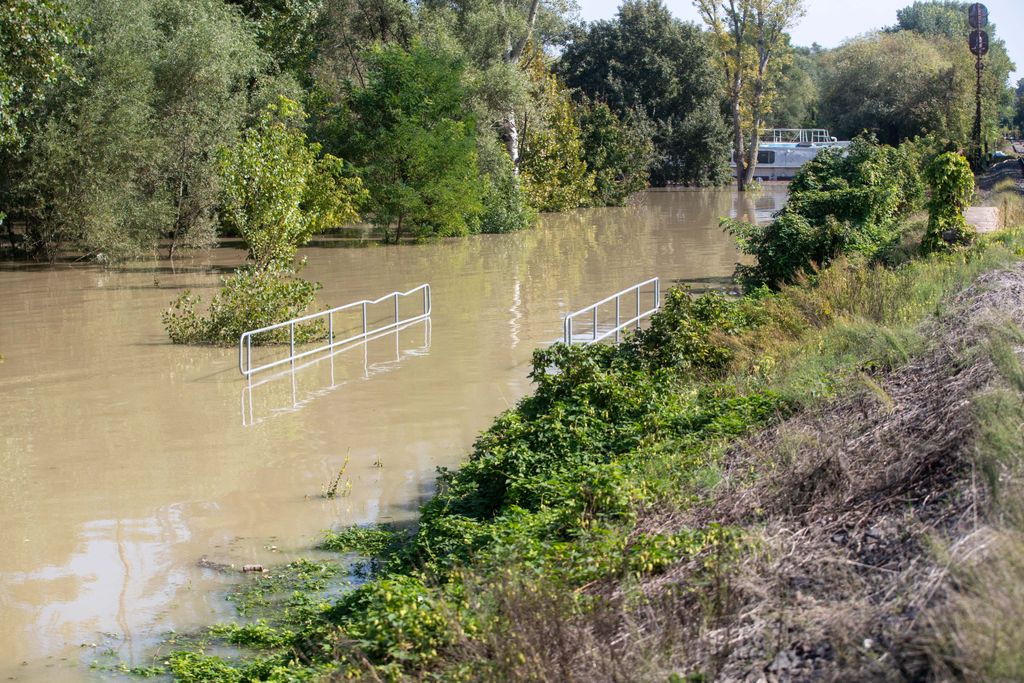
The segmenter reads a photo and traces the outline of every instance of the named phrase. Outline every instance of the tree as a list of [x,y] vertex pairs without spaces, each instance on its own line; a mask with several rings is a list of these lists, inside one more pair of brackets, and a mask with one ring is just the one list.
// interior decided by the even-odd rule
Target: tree
[[473,72],[468,74],[470,96],[482,125],[493,126],[498,133],[514,165],[518,168],[523,139],[520,127],[532,104],[528,96],[530,83],[521,66],[530,51],[558,45],[564,42],[575,3],[569,0],[424,0],[424,35],[450,33],[463,51]]
[[779,286],[827,265],[842,254],[871,260],[897,242],[902,234],[902,219],[922,205],[924,190],[918,169],[920,162],[918,151],[910,144],[897,148],[881,145],[869,137],[859,137],[845,151],[838,148],[825,149],[802,167],[789,186],[790,194],[786,205],[768,225],[748,224],[729,219],[723,221],[724,227],[738,239],[742,251],[756,258],[756,264],[737,266],[737,274],[747,286]]
[[594,22],[585,30],[577,32],[557,63],[557,70],[569,87],[577,89],[591,99],[604,102],[620,117],[633,116],[640,110],[650,121],[655,148],[650,181],[656,185],[679,183],[691,185],[719,184],[728,178],[728,133],[721,116],[718,99],[719,86],[709,42],[698,27],[675,19],[660,0],[625,0],[614,20]]
[[1024,134],[1024,78],[1018,80],[1015,95],[1015,99],[1014,126],[1016,127],[1018,136]]
[[28,231],[23,247],[27,253],[53,259],[67,244],[104,261],[135,257],[153,249],[162,227],[170,217],[159,170],[165,154],[153,122],[154,85],[149,61],[159,48],[159,35],[153,23],[150,3],[122,3],[115,0],[77,1],[68,4],[70,22],[83,28],[81,36],[91,49],[77,50],[66,57],[80,78],[61,80],[33,110],[27,126],[27,144],[3,164],[6,175],[3,195],[10,216],[24,223]]
[[695,4],[714,37],[733,127],[733,153],[736,164],[738,189],[743,192],[753,179],[764,118],[771,110],[788,40],[785,32],[804,14],[803,0],[695,0]]
[[848,42],[825,57],[823,61],[824,76],[821,108],[824,121],[839,136],[848,137],[866,130],[875,134],[884,144],[897,144],[902,140],[931,132],[943,138],[963,143],[968,139],[973,113],[973,67],[950,60],[948,52],[934,39],[929,40],[912,32],[903,31],[896,33],[882,33]]
[[161,36],[152,67],[155,86],[153,109],[154,122],[162,140],[165,154],[160,169],[168,189],[172,213],[170,225],[162,232],[169,240],[168,252],[171,257],[180,246],[203,247],[213,243],[216,236],[216,208],[220,187],[215,161],[216,150],[233,144],[247,112],[247,83],[259,74],[266,62],[243,19],[219,0],[161,0],[154,6],[154,19]]
[[[293,261],[296,251],[316,231],[357,219],[357,207],[366,197],[359,179],[346,174],[341,160],[330,155],[320,156],[319,144],[308,144],[301,127],[305,116],[298,104],[282,97],[277,104],[269,107],[233,147],[220,150],[219,169],[223,185],[223,219],[244,237],[251,262],[224,279],[222,288],[213,298],[205,317],[195,309],[201,301],[187,290],[163,313],[163,322],[173,343],[189,344],[234,344],[241,333],[299,316],[312,305],[319,285],[298,278]],[[298,342],[323,337],[324,327],[316,322],[295,328]],[[288,341],[283,332],[256,336],[254,344]]]
[[60,74],[67,70],[66,52],[74,45],[75,33],[68,19],[66,9],[62,0],[7,0],[0,9],[0,147],[22,142],[21,121],[27,112],[42,95],[44,87],[54,82]]
[[370,209],[375,223],[384,229],[386,239],[392,229],[396,244],[401,238],[404,230],[411,229],[418,235],[460,235],[477,231],[482,210],[475,143],[475,123],[465,106],[466,93],[461,84],[463,64],[460,58],[440,48],[416,41],[409,50],[393,45],[378,47],[370,57],[366,88],[353,88],[350,103],[352,120],[350,147],[370,195]]
[[576,116],[580,126],[584,160],[588,169],[594,173],[594,190],[589,203],[594,206],[622,206],[632,194],[647,188],[649,175],[648,168],[654,154],[653,145],[646,121],[637,121],[636,116],[621,120],[605,103],[584,101],[576,107]]
[[546,105],[542,121],[526,130],[520,169],[524,192],[532,205],[541,211],[553,212],[571,210],[587,204],[594,191],[594,173],[589,170],[585,161],[580,127],[574,117],[573,108],[567,94],[559,86],[556,76],[547,72],[538,57],[534,68],[540,95]]
[[237,6],[253,22],[260,45],[273,59],[278,69],[291,73],[305,85],[310,84],[310,71],[317,40],[317,28],[323,16],[325,0],[225,0],[230,4]]
[[[975,60],[967,48],[967,36],[971,30],[968,19],[968,9],[972,3],[943,0],[917,1],[912,5],[897,12],[898,24],[889,32],[910,31],[926,38],[940,50],[946,59],[956,64],[959,70],[967,70],[969,74],[969,115],[973,124],[975,93]],[[1001,135],[1001,123],[1012,116],[1013,92],[1006,84],[1014,66],[1007,52],[1005,42],[998,35],[996,24],[990,22],[985,29],[989,36],[989,53],[984,57],[985,68],[982,74],[982,137],[986,145],[996,145]]]
[[221,150],[219,166],[223,187],[223,220],[245,238],[250,257],[257,270],[289,268],[297,250],[317,231],[350,222],[358,216],[358,207],[365,197],[360,179],[347,175],[342,160],[331,155],[319,156],[320,148],[316,143],[308,144],[300,126],[306,117],[297,104],[282,97],[278,104],[270,107],[253,128],[247,131],[236,146]]

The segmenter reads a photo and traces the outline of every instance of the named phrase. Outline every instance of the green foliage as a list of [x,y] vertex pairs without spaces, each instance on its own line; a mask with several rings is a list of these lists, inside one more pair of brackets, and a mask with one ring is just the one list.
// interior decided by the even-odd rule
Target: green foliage
[[[916,2],[898,12],[898,25],[886,31],[851,40],[823,57],[821,123],[843,138],[866,131],[874,132],[882,142],[895,145],[906,139],[930,133],[961,147],[969,142],[974,117],[975,59],[966,48],[968,2]],[[999,140],[1001,115],[1009,104],[1006,82],[1013,69],[1003,41],[997,36],[995,24],[986,28],[990,36],[990,48],[982,78],[983,100],[983,137],[990,146]]]
[[911,146],[896,148],[880,145],[869,138],[857,138],[847,150],[824,150],[812,161],[804,165],[791,183],[789,201],[770,224],[761,226],[725,219],[723,226],[737,237],[742,251],[757,258],[757,264],[737,266],[737,274],[747,286],[767,285],[776,287],[828,264],[840,255],[857,255],[871,260],[896,243],[901,235],[901,219],[920,206],[923,196],[923,185],[917,169],[919,162],[917,150]]
[[232,145],[247,113],[247,82],[258,74],[264,60],[243,21],[219,0],[163,0],[154,5],[153,19],[160,33],[159,49],[153,56],[152,71],[156,89],[152,106],[154,126],[159,132],[163,154],[160,170],[171,207],[171,225],[160,233],[171,238],[170,254],[180,247],[205,247],[215,242],[220,183],[215,157],[218,149]]
[[622,206],[632,194],[647,188],[648,183],[648,169],[654,154],[653,144],[645,126],[638,124],[634,116],[622,120],[603,102],[585,102],[577,107],[577,118],[581,131],[584,162],[594,174],[594,192],[589,204],[596,206]]
[[481,190],[477,170],[475,124],[464,105],[466,95],[460,81],[463,67],[460,57],[417,40],[408,51],[395,45],[377,48],[370,57],[367,86],[353,89],[350,102],[353,158],[359,166],[370,195],[370,208],[374,222],[388,233],[394,227],[394,241],[400,240],[404,229],[409,228],[417,236],[456,236],[478,231],[481,211]]
[[501,148],[493,137],[478,139],[478,163],[483,187],[482,196],[483,211],[480,218],[480,231],[484,233],[502,233],[518,231],[529,227],[536,217],[536,211],[528,204],[514,166],[507,153]]
[[536,77],[541,99],[547,107],[542,121],[526,131],[520,162],[520,177],[525,195],[533,206],[544,212],[566,211],[586,205],[595,191],[595,175],[587,166],[580,127],[573,114],[573,108],[565,92],[560,88],[556,77],[537,70]]
[[[320,285],[296,278],[291,270],[250,266],[239,269],[232,275],[223,279],[223,286],[210,302],[209,309],[203,317],[197,309],[201,299],[187,290],[163,313],[162,321],[172,342],[178,344],[216,344],[226,346],[236,345],[242,332],[270,325],[303,315],[313,304]],[[326,330],[322,319],[298,325],[295,330],[296,342],[301,343],[325,338]],[[289,329],[281,329],[253,336],[253,344],[288,343]]]
[[650,170],[652,184],[714,185],[728,181],[728,134],[718,104],[719,77],[714,67],[708,42],[699,27],[676,20],[660,0],[628,0],[621,5],[615,20],[595,22],[576,35],[559,60],[557,68],[569,87],[580,90],[589,98],[606,103],[620,117],[627,117],[635,110],[641,110],[650,122],[656,155]]
[[240,683],[244,680],[242,672],[219,657],[189,652],[174,652],[168,657],[167,664],[170,672],[176,681],[183,683]]
[[232,143],[245,115],[247,88],[263,60],[241,19],[218,0],[144,0],[137,2],[68,0],[69,14],[89,48],[70,51],[66,58],[80,78],[60,80],[32,110],[25,145],[3,160],[4,207],[15,219],[26,222],[28,234],[22,248],[29,255],[53,258],[63,249],[72,248],[106,262],[150,254],[161,237],[171,237],[171,252],[177,246],[205,246],[212,242],[219,188],[214,156],[218,147]]
[[222,150],[219,167],[224,188],[223,221],[245,238],[250,256],[257,270],[278,269],[289,266],[296,252],[316,231],[341,225],[357,218],[357,208],[364,196],[361,180],[346,175],[343,161],[330,155],[319,156],[320,145],[307,143],[305,134],[295,125],[303,123],[305,115],[295,102],[282,98],[277,105],[272,105],[234,147]]
[[253,23],[260,45],[274,60],[278,69],[290,72],[303,81],[308,82],[312,61],[320,36],[316,30],[324,11],[325,0],[226,0],[230,4],[238,6]]
[[373,557],[383,555],[388,551],[394,549],[403,539],[405,535],[388,526],[366,527],[351,526],[340,531],[333,531],[327,532],[318,547],[324,550],[335,552],[354,552]]
[[0,148],[22,142],[21,120],[31,109],[33,103],[42,97],[43,89],[67,70],[66,52],[71,48],[75,37],[75,32],[69,21],[64,3],[60,0],[9,0],[0,7]]
[[295,639],[295,634],[287,629],[278,629],[271,626],[263,619],[252,623],[244,624],[237,624],[233,623],[216,625],[209,629],[210,634],[223,639],[232,644],[245,647],[259,649],[274,649],[288,646]]
[[652,319],[650,327],[639,332],[627,342],[638,360],[646,367],[675,367],[705,371],[715,371],[723,369],[731,359],[731,349],[721,344],[720,335],[736,335],[755,326],[759,320],[757,305],[752,300],[732,298],[721,294],[710,294],[695,298],[682,288],[674,287],[667,292],[660,313]]
[[450,621],[436,595],[425,587],[420,579],[407,575],[398,575],[373,581],[347,594],[332,610],[332,618],[340,625],[344,638],[351,641],[364,655],[381,664],[394,663],[414,669],[428,665],[437,657],[440,650],[454,642],[455,636],[450,627]]
[[926,178],[932,192],[928,202],[929,214],[928,228],[923,245],[925,249],[930,251],[948,249],[968,243],[972,240],[973,234],[963,214],[969,206],[974,193],[974,177],[968,161],[959,153],[948,152],[935,158],[926,171]]

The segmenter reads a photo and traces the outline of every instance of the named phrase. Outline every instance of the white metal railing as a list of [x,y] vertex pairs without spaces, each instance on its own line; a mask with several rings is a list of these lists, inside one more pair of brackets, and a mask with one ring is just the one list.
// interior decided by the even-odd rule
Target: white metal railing
[[[578,311],[568,314],[563,321],[563,342],[568,345],[575,343],[591,344],[608,338],[614,335],[615,341],[619,341],[621,331],[633,325],[638,329],[642,320],[656,312],[660,307],[660,279],[655,277],[621,291]],[[613,301],[615,302],[615,325],[602,331],[599,327],[598,308]],[[573,320],[589,313],[591,318],[591,335],[575,338],[573,332]],[[622,320],[624,297],[635,298],[635,314],[627,320]],[[653,304],[650,308],[641,310],[643,288],[653,285]]]
[[827,129],[768,129],[761,132],[760,140],[765,142],[784,143],[813,144],[822,144],[834,142]]
[[[364,300],[355,302],[243,333],[239,339],[239,369],[242,375],[248,378],[255,373],[288,363],[350,343],[366,339],[371,335],[377,334],[409,323],[428,318],[431,313],[431,292],[429,284],[423,284],[405,292],[396,291],[373,300]],[[254,367],[252,361],[252,340],[254,336],[286,328],[289,330],[288,356]],[[305,348],[296,353],[296,326],[325,319],[327,324],[326,342],[312,348]],[[334,314],[358,308],[361,310],[362,332],[337,341],[334,337]],[[384,302],[390,299],[394,300],[394,320],[386,325],[371,328],[367,315],[367,307]],[[423,312],[410,318],[401,319],[399,302],[403,298],[410,297],[421,292],[423,299]]]
[[[267,415],[273,415],[297,410],[316,399],[358,378],[365,380],[376,374],[386,372],[396,368],[408,358],[428,355],[431,347],[432,330],[430,317],[403,322],[400,326],[386,331],[372,333],[367,337],[336,348],[329,352],[288,367],[255,380],[244,381],[241,393],[241,408],[242,426],[251,426],[263,421],[267,417],[256,414],[256,390],[261,389]],[[370,364],[369,344],[389,338],[394,336],[394,359],[378,360]],[[336,373],[336,359],[345,357],[358,347],[362,350],[360,373],[354,374],[350,373],[354,368],[353,358],[348,356],[349,365],[343,366],[340,380]],[[407,338],[400,339],[400,335],[420,325],[424,326],[422,344],[410,346]],[[325,380],[314,389],[299,390],[300,375],[308,385],[318,379]],[[327,377],[316,371],[324,366],[328,369]],[[289,391],[282,392],[281,387],[287,380]]]

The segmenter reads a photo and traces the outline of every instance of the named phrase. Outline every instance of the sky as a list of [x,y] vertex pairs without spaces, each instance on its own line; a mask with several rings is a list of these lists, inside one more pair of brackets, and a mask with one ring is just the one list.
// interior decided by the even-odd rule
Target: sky
[[[795,45],[808,46],[815,42],[825,47],[835,47],[846,39],[896,23],[896,10],[912,4],[913,0],[806,0],[807,14],[791,32]],[[1018,69],[1010,76],[1013,83],[1024,76],[1024,36],[1019,31],[1024,25],[1024,0],[989,0],[985,3],[989,10],[991,21],[996,25],[998,36],[1006,42],[1008,51]],[[621,0],[577,0],[581,8],[581,17],[588,21],[613,18]],[[663,0],[676,16],[687,21],[701,22],[691,0]]]

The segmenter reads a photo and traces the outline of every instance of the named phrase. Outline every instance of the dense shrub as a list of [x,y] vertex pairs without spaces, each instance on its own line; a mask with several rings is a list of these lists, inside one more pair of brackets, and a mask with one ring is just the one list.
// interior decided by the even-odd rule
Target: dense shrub
[[969,243],[973,236],[967,223],[964,214],[971,201],[974,191],[974,177],[967,159],[959,153],[948,152],[937,157],[927,168],[926,177],[932,192],[928,202],[929,214],[928,227],[923,246],[928,250],[942,250]]
[[594,190],[589,203],[593,206],[621,206],[633,194],[646,188],[648,184],[648,168],[653,159],[654,151],[648,124],[639,120],[637,115],[628,115],[621,119],[603,102],[585,102],[575,108],[581,131],[584,160],[589,170],[594,173]]
[[899,240],[902,233],[902,219],[922,204],[923,192],[916,149],[910,146],[896,148],[880,145],[871,138],[860,137],[846,150],[835,148],[823,150],[800,170],[790,185],[790,196],[786,205],[767,226],[762,226],[730,220],[723,221],[724,228],[737,237],[742,251],[757,258],[757,264],[737,266],[737,276],[748,286],[768,285],[775,288],[817,268],[824,267],[840,255],[859,256],[870,260]]

